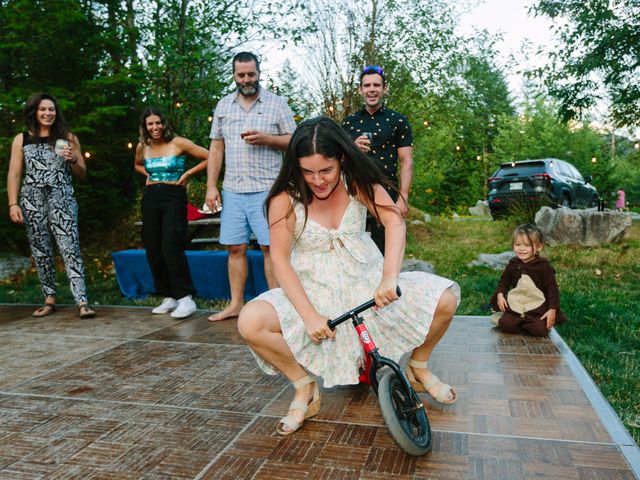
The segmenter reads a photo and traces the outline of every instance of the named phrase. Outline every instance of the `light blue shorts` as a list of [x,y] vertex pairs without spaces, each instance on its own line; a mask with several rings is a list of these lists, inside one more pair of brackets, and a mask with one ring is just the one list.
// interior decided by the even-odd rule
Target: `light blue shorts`
[[227,245],[249,244],[251,232],[255,235],[259,245],[269,246],[269,235],[268,222],[264,214],[264,203],[268,195],[268,191],[251,193],[237,193],[221,190],[223,208],[221,212],[220,244]]

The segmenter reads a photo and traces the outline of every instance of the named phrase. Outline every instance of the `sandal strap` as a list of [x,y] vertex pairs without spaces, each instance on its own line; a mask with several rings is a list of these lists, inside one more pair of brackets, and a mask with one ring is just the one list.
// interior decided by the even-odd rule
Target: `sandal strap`
[[[438,389],[438,394],[434,397],[439,397],[441,393],[442,387],[446,387],[445,394],[452,388],[449,385],[442,382],[437,375],[436,375],[431,371],[431,375],[427,381],[420,382],[426,390],[430,390],[433,386],[441,385]],[[420,362],[414,361],[414,364],[409,363],[409,365],[415,368],[426,368],[427,362]]]
[[43,317],[55,312],[56,312],[56,304],[54,303],[46,303],[46,302],[41,306],[39,307],[33,312],[32,316],[37,317]]
[[410,358],[408,362],[409,367],[425,369],[427,368],[427,361],[418,361],[411,358]]
[[434,386],[440,384],[444,385],[438,377],[432,372],[431,373],[431,377],[425,382],[421,382],[425,388],[426,389],[428,390]]
[[291,429],[291,431],[285,433],[289,433],[298,430],[302,424],[297,421],[294,417],[290,416],[285,416],[280,420],[279,424],[283,424]]
[[308,404],[303,403],[298,401],[292,401],[289,407],[289,410],[297,410],[302,411],[305,415],[307,412],[308,408]]
[[452,394],[452,399],[455,400],[456,396],[453,390],[450,385],[440,382],[440,384],[434,397],[438,402],[443,403],[447,403],[448,399],[447,398],[447,394],[450,390]]
[[294,387],[296,390],[311,383],[316,382],[313,378],[308,375],[307,375],[294,382],[292,382]]

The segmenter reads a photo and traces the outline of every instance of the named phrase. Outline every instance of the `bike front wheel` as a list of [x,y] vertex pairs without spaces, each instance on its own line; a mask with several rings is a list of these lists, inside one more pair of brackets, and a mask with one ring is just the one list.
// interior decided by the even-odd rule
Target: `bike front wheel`
[[378,391],[379,402],[383,417],[389,429],[392,436],[400,448],[409,454],[415,456],[423,455],[430,451],[432,446],[432,439],[430,426],[426,412],[416,392],[410,387],[408,392],[404,385],[395,372],[391,371],[384,375],[379,382]]

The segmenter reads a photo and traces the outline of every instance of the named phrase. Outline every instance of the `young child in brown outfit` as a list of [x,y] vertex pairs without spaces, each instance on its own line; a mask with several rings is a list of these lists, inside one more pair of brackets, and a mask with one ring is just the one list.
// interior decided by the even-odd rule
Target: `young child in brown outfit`
[[543,249],[543,234],[537,226],[525,224],[517,227],[513,232],[512,245],[515,257],[511,259],[499,279],[498,286],[491,299],[492,308],[497,312],[492,316],[492,323],[500,327],[502,331],[509,333],[527,333],[533,336],[545,337],[554,325],[564,323],[567,319],[560,310],[560,299],[558,286],[555,277],[555,271],[548,260],[539,256],[539,252]]

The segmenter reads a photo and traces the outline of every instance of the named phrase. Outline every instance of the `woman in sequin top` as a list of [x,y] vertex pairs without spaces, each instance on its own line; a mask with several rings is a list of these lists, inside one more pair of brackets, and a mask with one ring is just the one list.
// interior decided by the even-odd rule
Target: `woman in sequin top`
[[[189,177],[206,169],[207,165],[208,151],[189,140],[175,135],[162,112],[158,109],[149,107],[142,112],[139,125],[140,139],[136,151],[134,168],[139,173],[146,176],[146,186],[142,201],[143,227],[143,239],[149,264],[154,280],[156,294],[164,297],[162,303],[151,311],[157,314],[171,313],[173,318],[185,318],[195,312],[196,306],[192,296],[195,292],[185,253],[185,247],[187,232],[187,200],[186,185]],[[190,169],[185,168],[187,154],[201,161]]]

